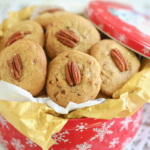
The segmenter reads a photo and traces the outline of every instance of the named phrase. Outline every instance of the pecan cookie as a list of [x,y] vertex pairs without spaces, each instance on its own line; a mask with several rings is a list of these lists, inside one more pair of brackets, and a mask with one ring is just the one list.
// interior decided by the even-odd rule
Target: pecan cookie
[[80,103],[86,102],[86,101],[90,100],[94,100],[97,95],[99,92],[101,84],[100,74],[101,68],[99,64],[96,59],[89,55],[78,51],[74,51],[63,52],[50,62],[48,69],[48,77],[46,87],[47,92],[49,96],[54,102],[63,107],[67,106],[69,102]]
[[33,21],[37,22],[38,23],[45,29],[46,29],[48,25],[52,22],[52,20],[58,17],[62,16],[66,14],[67,14],[69,13],[64,11],[63,13],[56,11],[52,13],[46,12],[45,12],[38,16],[33,19]]
[[22,21],[18,23],[13,26],[12,27],[5,31],[0,43],[0,51],[4,49],[4,48],[9,46],[16,41],[22,39],[26,39],[34,41],[41,45],[43,48],[44,44],[44,32],[41,26],[37,23],[33,21]]
[[46,31],[46,49],[48,56],[52,59],[58,55],[60,53],[66,51],[75,50],[83,52],[89,54],[91,47],[99,41],[100,41],[100,35],[99,33],[93,25],[86,19],[78,15],[68,12],[58,12],[54,13],[54,16],[58,16],[50,20],[49,24]]
[[3,50],[0,54],[0,79],[20,87],[28,91],[34,96],[36,96],[43,88],[45,83],[46,77],[47,64],[46,57],[44,51],[41,46],[34,42],[29,40],[19,40]]
[[90,52],[90,55],[96,58],[102,68],[101,75],[102,82],[101,91],[105,94],[109,96],[112,96],[112,94],[124,85],[133,75],[137,73],[140,67],[140,63],[135,54],[124,47],[118,43],[112,40],[110,40],[106,39],[108,40],[103,40],[98,43],[95,45],[93,47]]

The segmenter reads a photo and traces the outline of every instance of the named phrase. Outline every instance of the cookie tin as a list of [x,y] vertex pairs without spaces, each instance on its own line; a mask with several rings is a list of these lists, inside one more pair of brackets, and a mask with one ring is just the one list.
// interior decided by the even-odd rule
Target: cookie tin
[[[135,114],[129,117],[121,118],[114,118],[110,120],[104,120],[95,118],[70,119],[60,132],[52,135],[52,137],[55,141],[55,144],[48,150],[106,150],[110,149],[115,150],[120,150],[124,148],[132,141],[141,125],[142,115],[142,109],[139,109]],[[131,13],[133,16],[133,11],[132,7],[110,2],[95,1],[91,1],[85,13],[88,18],[92,21],[99,30],[103,32],[110,37],[115,39],[127,47],[133,50],[142,55],[145,55],[146,57],[150,57],[149,51],[150,43],[148,46],[148,37],[147,33],[144,34],[135,27],[124,21],[117,16],[124,16],[124,12]],[[17,130],[0,114],[0,142],[6,149],[11,150],[42,150],[39,146],[30,140]],[[128,20],[128,13],[127,18]]]
[[[55,141],[55,144],[48,150],[109,150],[107,149],[116,150],[121,150],[124,148],[132,141],[136,134],[140,126],[142,117],[142,109],[139,109],[135,114],[129,117],[121,118],[118,119],[116,118],[109,120],[96,119],[90,118],[74,119],[70,119],[60,132],[57,133],[52,135],[52,137]],[[0,142],[6,149],[11,150],[42,150],[39,146],[30,140],[17,130],[0,115]]]
[[120,3],[117,2],[96,0],[90,2],[85,12],[85,16],[90,20],[93,22],[93,23],[97,28],[99,30],[105,34],[112,39],[116,40],[117,41],[126,47],[141,55],[145,57],[150,58],[150,29],[149,31],[150,25],[150,19],[147,14],[143,14],[134,9],[134,7]]

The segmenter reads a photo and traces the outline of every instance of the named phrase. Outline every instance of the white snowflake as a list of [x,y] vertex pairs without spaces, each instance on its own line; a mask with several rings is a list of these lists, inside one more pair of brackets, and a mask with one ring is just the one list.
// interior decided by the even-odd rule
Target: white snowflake
[[131,33],[131,30],[128,28],[124,26],[123,27],[122,26],[123,30],[129,32],[127,33]]
[[87,142],[82,143],[84,144],[76,145],[77,146],[75,147],[79,149],[74,149],[75,150],[91,150],[92,145],[87,144]]
[[59,132],[55,134],[52,135],[52,137],[55,141],[55,145],[58,145],[60,143],[57,143],[63,141],[64,143],[69,141],[69,139],[63,139],[65,136],[65,134],[69,134],[70,133],[66,130],[67,131],[60,133],[62,132]]
[[92,17],[93,9],[88,9],[88,14],[90,18],[91,15]]
[[4,141],[2,134],[1,136],[1,131],[0,133],[0,143],[5,147],[7,147],[8,143],[5,139]]
[[130,145],[130,143],[132,140],[132,138],[131,137],[127,138],[124,142],[123,141],[122,148],[125,148],[129,143]]
[[145,53],[143,54],[149,54],[150,49],[149,49],[145,47],[146,48],[144,48],[141,50]]
[[119,138],[113,138],[113,139],[109,144],[109,148],[114,148],[119,142]]
[[119,40],[122,42],[124,42],[126,38],[124,35],[120,35]]
[[15,149],[16,150],[24,150],[25,148],[26,147],[22,144],[21,143],[19,139],[12,138],[11,145],[12,143],[12,145]]
[[120,130],[121,131],[124,129],[126,129],[127,131],[129,123],[132,122],[132,118],[130,117],[126,117],[125,120],[121,121],[122,126],[123,125]]
[[103,9],[98,8],[100,9],[96,10],[101,13],[103,12]]
[[138,111],[138,113],[135,120],[133,122],[134,125],[132,131],[135,131],[136,128],[139,128],[141,119],[142,111]]
[[100,118],[94,118],[94,120],[98,120]]
[[2,128],[6,127],[9,131],[10,130],[8,126],[7,125],[8,121],[1,115],[0,116],[0,123],[2,124]]
[[103,24],[99,24],[98,27],[103,30],[104,26]]
[[27,142],[26,140],[26,144],[29,144],[31,148],[32,147],[36,147],[37,145],[32,141],[27,138],[26,137]]
[[114,121],[109,124],[111,125],[106,125],[106,122],[102,124],[102,128],[96,129],[98,128],[95,128],[92,130],[98,133],[93,137],[90,139],[91,141],[97,138],[101,139],[100,140],[100,142],[102,142],[104,138],[105,134],[111,134],[114,132],[108,129],[113,125],[114,125],[115,121]]
[[75,130],[78,131],[83,132],[84,129],[88,129],[84,127],[89,124],[85,123],[84,125],[83,123],[79,123],[82,125],[77,125],[76,128],[79,128]]

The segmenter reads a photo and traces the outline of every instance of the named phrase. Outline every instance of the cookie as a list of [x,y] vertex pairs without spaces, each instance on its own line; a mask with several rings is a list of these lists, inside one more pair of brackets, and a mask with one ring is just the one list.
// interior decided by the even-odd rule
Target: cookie
[[110,40],[106,39],[99,42],[95,45],[93,47],[90,52],[90,55],[97,59],[97,60],[102,68],[101,75],[102,83],[101,87],[101,91],[105,94],[109,96],[112,96],[114,92],[121,88],[132,76],[138,72],[140,67],[140,63],[135,54],[118,43],[112,40]]
[[52,100],[59,105],[63,107],[67,106],[69,102],[73,102],[79,104],[79,103],[83,103],[89,100],[94,100],[97,95],[99,92],[101,84],[100,74],[101,68],[99,64],[96,59],[89,55],[78,51],[72,50],[73,51],[64,52],[60,54],[54,59],[50,62],[48,69],[48,77],[46,87],[47,93]]
[[53,13],[46,12],[41,14],[33,19],[33,21],[34,21],[38,23],[46,30],[47,26],[50,24],[53,19],[59,17],[63,15],[64,15],[69,13],[64,11],[63,13],[57,11]]
[[41,45],[43,48],[44,44],[44,32],[41,26],[37,23],[33,21],[22,21],[18,23],[13,26],[7,30],[5,31],[0,43],[0,50],[1,52],[4,48],[9,46],[14,42],[20,39],[26,39],[34,41]]
[[96,98],[95,99],[103,98],[110,99],[112,98],[106,95],[100,91]]
[[36,96],[43,88],[45,83],[47,70],[47,64],[46,57],[44,51],[41,46],[34,42],[29,40],[19,40],[14,43],[3,50],[0,54],[0,79],[20,87],[26,90],[32,94],[34,96]]
[[53,17],[54,18],[48,21],[50,21],[46,31],[46,51],[48,55],[51,59],[55,58],[56,56],[62,52],[66,51],[75,50],[83,52],[89,54],[91,47],[99,41],[100,41],[100,35],[99,33],[93,25],[86,19],[78,15],[68,12],[57,12],[53,14],[56,16],[57,14],[57,17]]

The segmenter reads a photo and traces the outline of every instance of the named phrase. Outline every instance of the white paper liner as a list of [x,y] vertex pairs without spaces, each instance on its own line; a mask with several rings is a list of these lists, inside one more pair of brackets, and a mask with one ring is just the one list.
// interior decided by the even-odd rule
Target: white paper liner
[[0,99],[3,100],[9,101],[22,102],[33,102],[42,103],[47,105],[52,108],[56,112],[62,114],[68,114],[68,112],[81,108],[87,107],[102,103],[106,101],[106,99],[104,98],[96,99],[93,101],[90,100],[84,103],[78,104],[71,102],[68,104],[66,108],[64,108],[60,106],[54,102],[48,97],[44,98],[35,98],[27,91],[19,87],[1,80],[0,83]]
[[30,20],[32,20],[37,16],[41,14],[43,12],[50,9],[56,9],[54,8],[66,10],[64,8],[58,5],[45,5],[41,4],[43,5],[39,5],[35,8],[30,17]]

